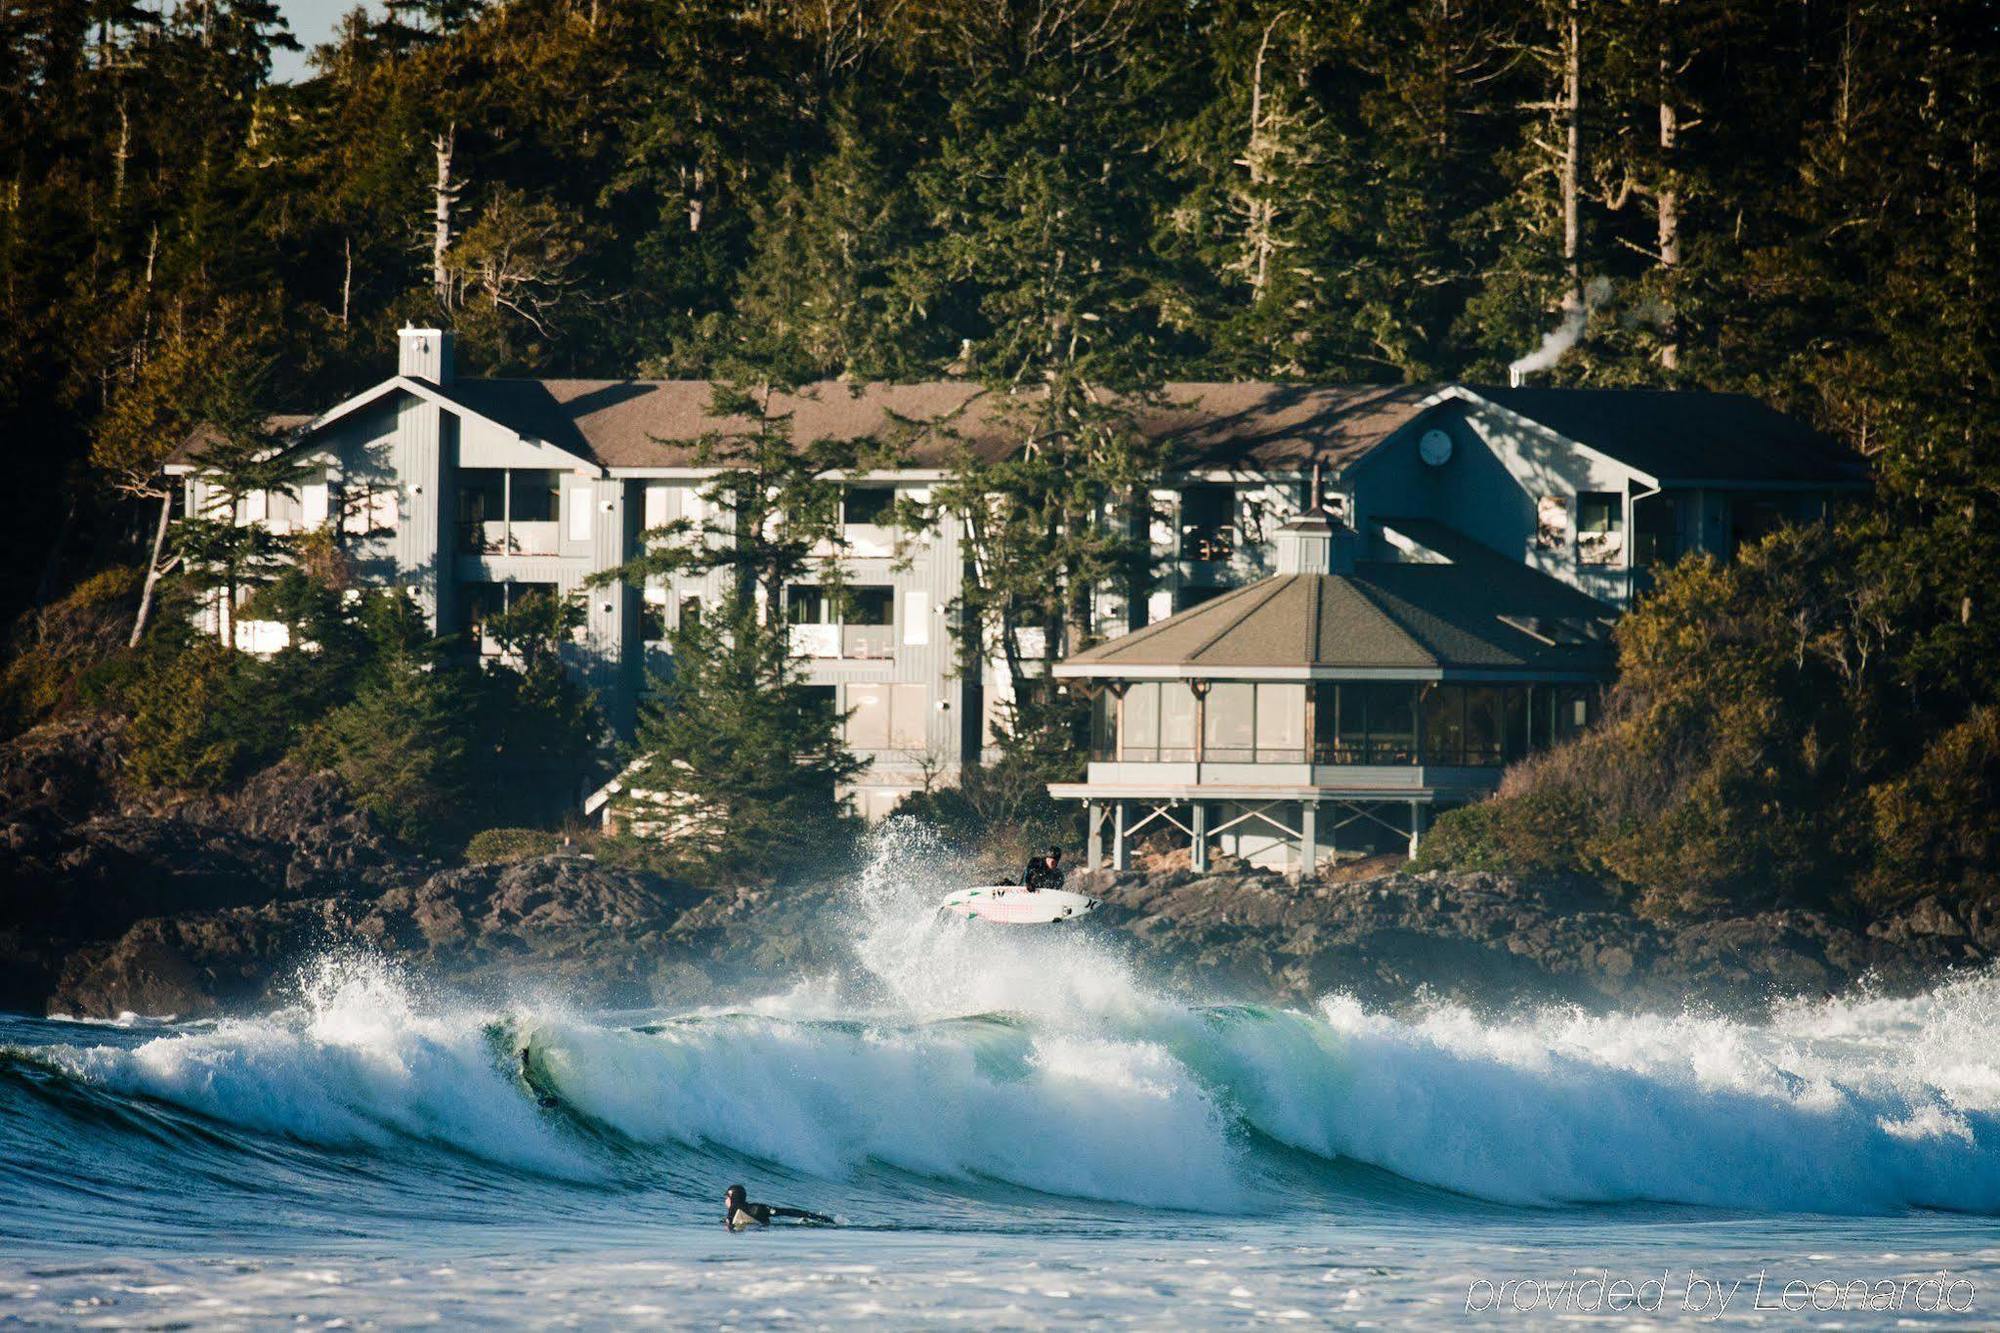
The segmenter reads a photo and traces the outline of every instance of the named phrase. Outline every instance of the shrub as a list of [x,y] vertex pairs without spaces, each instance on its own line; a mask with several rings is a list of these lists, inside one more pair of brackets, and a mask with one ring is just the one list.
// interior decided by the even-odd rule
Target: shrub
[[15,632],[11,658],[0,673],[0,735],[12,735],[75,705],[85,678],[124,651],[136,608],[142,576],[137,568],[117,567],[99,573],[81,583],[65,597],[24,617]]
[[493,828],[476,833],[466,844],[464,858],[469,863],[509,863],[552,854],[563,847],[562,835],[546,830],[527,828]]

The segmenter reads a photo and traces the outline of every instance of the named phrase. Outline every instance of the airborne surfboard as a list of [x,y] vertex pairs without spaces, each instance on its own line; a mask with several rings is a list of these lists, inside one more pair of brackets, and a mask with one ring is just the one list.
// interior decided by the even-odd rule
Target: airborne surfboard
[[1004,924],[1046,924],[1082,917],[1097,909],[1102,901],[1077,892],[1059,889],[1028,890],[1019,886],[997,885],[967,888],[952,893],[940,904],[939,911]]

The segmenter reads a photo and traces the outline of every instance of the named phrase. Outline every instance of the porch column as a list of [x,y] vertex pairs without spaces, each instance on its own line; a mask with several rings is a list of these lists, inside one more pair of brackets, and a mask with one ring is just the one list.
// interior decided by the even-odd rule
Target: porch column
[[1418,855],[1421,839],[1427,825],[1427,804],[1413,799],[1410,803],[1410,813],[1411,829],[1409,839],[1409,856],[1412,860]]
[[1129,850],[1126,832],[1127,824],[1127,801],[1120,799],[1113,803],[1113,833],[1111,869],[1122,872],[1129,869]]
[[1315,800],[1308,799],[1301,802],[1300,817],[1300,879],[1311,878],[1315,873],[1319,852],[1317,828],[1317,804]]
[[1191,807],[1191,827],[1192,831],[1191,866],[1194,871],[1204,873],[1209,870],[1208,837],[1208,815],[1207,804],[1202,801],[1194,801]]
[[1087,837],[1085,853],[1085,870],[1094,874],[1102,865],[1102,841],[1103,807],[1095,800],[1086,800]]

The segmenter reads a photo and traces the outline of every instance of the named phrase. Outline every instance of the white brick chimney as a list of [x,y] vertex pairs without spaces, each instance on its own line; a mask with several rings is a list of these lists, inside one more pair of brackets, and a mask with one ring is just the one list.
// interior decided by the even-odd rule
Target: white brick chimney
[[424,380],[440,386],[450,384],[453,374],[454,334],[450,331],[431,328],[405,327],[399,330],[398,373],[403,376]]

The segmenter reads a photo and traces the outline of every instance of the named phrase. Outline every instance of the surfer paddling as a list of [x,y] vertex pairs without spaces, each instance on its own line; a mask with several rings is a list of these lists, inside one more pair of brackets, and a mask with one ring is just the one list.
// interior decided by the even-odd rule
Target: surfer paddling
[[748,1200],[745,1187],[739,1184],[731,1184],[725,1192],[725,1225],[735,1232],[758,1226],[768,1226],[773,1219],[790,1219],[825,1225],[835,1225],[835,1218],[807,1210],[768,1205]]

